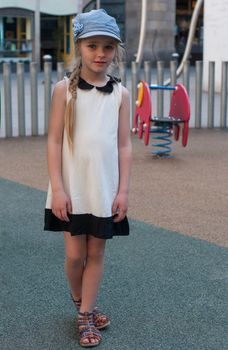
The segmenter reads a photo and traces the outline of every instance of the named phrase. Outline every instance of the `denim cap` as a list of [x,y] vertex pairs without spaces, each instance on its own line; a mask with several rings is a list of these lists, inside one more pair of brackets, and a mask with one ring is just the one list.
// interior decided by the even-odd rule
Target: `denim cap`
[[87,38],[100,35],[111,37],[121,42],[120,31],[115,19],[115,18],[107,14],[107,12],[103,9],[99,9],[97,10],[91,10],[90,12],[82,13],[78,14],[73,20],[73,28],[74,42],[78,39]]

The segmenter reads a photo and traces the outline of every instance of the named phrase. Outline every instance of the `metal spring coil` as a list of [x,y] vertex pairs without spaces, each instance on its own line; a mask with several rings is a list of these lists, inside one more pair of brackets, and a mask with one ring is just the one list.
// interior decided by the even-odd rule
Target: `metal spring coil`
[[[150,133],[152,133],[152,140],[160,141],[155,143],[152,142],[151,146],[161,148],[159,149],[151,152],[151,153],[158,158],[162,157],[165,158],[169,158],[173,157],[169,154],[171,153],[172,149],[170,146],[172,143],[171,137],[172,135],[172,129],[168,128],[170,127],[163,128],[165,127],[159,127],[159,126],[155,128],[150,130]],[[154,135],[154,134],[158,134],[159,135]]]

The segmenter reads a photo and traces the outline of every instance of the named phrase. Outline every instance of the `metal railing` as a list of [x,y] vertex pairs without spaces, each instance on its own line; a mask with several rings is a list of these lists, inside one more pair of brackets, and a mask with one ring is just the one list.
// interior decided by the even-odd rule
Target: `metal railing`
[[[38,73],[38,68],[36,62],[30,62],[29,73],[25,73],[23,62],[16,63],[16,73],[12,75],[10,63],[3,63],[3,74],[0,74],[1,102],[1,114],[0,137],[24,136],[29,135],[43,135],[47,134],[48,128],[49,110],[51,101],[51,94],[54,83],[62,79],[65,73],[64,69],[64,65],[61,61],[57,65],[57,72],[52,72],[52,62],[44,62],[44,72]],[[131,69],[127,69],[123,63],[119,68],[119,72],[123,85],[127,86],[131,93],[132,105],[132,116],[134,112],[137,95],[137,84],[142,79],[150,83],[156,83],[160,85],[164,83],[165,76],[169,76],[171,80],[171,85],[175,85],[180,78],[189,93],[192,113],[190,126],[198,128],[204,127],[211,128],[217,127],[222,128],[228,128],[227,112],[228,72],[228,62],[222,62],[221,87],[220,93],[215,93],[215,62],[209,62],[208,81],[208,92],[203,92],[202,86],[203,78],[203,61],[197,61],[195,67],[190,67],[189,62],[186,62],[183,71],[182,77],[177,79],[176,75],[177,61],[171,61],[169,69],[165,68],[164,62],[158,61],[156,67],[152,67],[151,63],[146,60],[142,69],[139,70],[136,63],[132,62]],[[155,109],[158,115],[163,116],[169,106],[170,98],[166,96],[163,91],[159,91],[156,98],[153,97],[153,112]]]

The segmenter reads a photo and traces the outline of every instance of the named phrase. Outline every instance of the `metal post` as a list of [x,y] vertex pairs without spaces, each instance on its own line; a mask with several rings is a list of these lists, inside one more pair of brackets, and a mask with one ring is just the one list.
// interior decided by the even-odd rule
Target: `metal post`
[[64,67],[64,62],[58,62],[57,65],[57,81],[58,81],[62,80],[65,74]]
[[147,0],[142,0],[141,3],[141,17],[140,34],[138,48],[136,56],[136,61],[139,65],[140,68],[143,55],[145,38],[146,34],[147,16],[148,11],[147,10]]
[[[163,91],[159,90],[157,92],[157,116],[159,117],[163,117],[164,109],[164,96]],[[157,84],[159,85],[163,85],[164,81],[164,62],[162,61],[157,61]]]
[[17,65],[17,83],[18,103],[18,132],[19,136],[25,136],[25,98],[24,79],[24,63],[22,62],[18,62]]
[[183,84],[185,87],[189,95],[190,87],[190,63],[191,62],[187,61],[184,63],[183,70]]
[[133,61],[131,66],[132,72],[131,76],[132,80],[132,108],[131,115],[132,113],[132,118],[134,117],[135,105],[136,100],[137,96],[137,87],[139,80],[138,63],[134,62]]
[[36,0],[35,2],[36,8],[35,6],[34,20],[35,18],[34,29],[34,55],[33,60],[37,62],[37,66],[39,71],[40,69],[40,0]]
[[10,63],[3,63],[3,69],[4,89],[4,97],[5,111],[5,115],[6,121],[5,119],[6,131],[6,137],[12,137],[12,100],[11,81],[11,67]]
[[126,62],[120,62],[119,67],[119,73],[121,81],[124,86],[126,86]]
[[144,78],[148,85],[152,84],[151,83],[151,62],[149,61],[144,61]]
[[172,60],[171,62],[170,60],[170,82],[171,86],[175,86],[177,81],[177,77],[176,73],[177,67],[177,62],[176,60]]
[[100,0],[96,0],[96,9],[100,9],[101,5],[101,1]]
[[49,133],[48,132],[49,116],[49,115],[51,100],[51,81],[52,67],[52,63],[50,62],[45,62],[44,65],[44,101],[45,113],[44,117],[45,123],[44,122],[45,128],[45,134]]
[[31,62],[30,65],[30,78],[31,98],[31,121],[32,135],[38,135],[38,93],[37,74],[38,66],[36,62]]
[[[171,86],[175,86],[177,82],[177,77],[176,73],[177,69],[177,60],[174,60],[170,61],[170,84]],[[170,101],[171,101],[173,93],[173,91],[170,91]]]
[[226,123],[227,115],[227,94],[228,86],[227,88],[228,76],[228,62],[222,62],[222,68],[221,87],[221,92],[220,113],[220,124],[221,128],[226,128],[227,126],[227,121]]
[[214,126],[214,106],[215,80],[215,62],[209,62],[209,70],[208,89],[208,124],[207,122],[208,128],[213,128]]
[[203,70],[202,68],[203,66],[202,61],[196,61],[196,68],[195,93],[195,126],[196,128],[200,128],[201,126],[201,122],[202,104],[202,83],[203,73],[202,75]]

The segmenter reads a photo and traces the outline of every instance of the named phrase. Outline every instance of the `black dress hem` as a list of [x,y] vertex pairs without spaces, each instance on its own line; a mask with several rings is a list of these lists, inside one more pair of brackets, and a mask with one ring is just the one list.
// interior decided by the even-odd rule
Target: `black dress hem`
[[110,239],[114,236],[125,236],[129,235],[129,224],[126,216],[121,222],[115,223],[113,220],[113,216],[109,217],[98,217],[91,214],[68,214],[70,222],[63,221],[59,219],[53,214],[51,209],[45,209],[44,230],[47,231],[64,231],[69,232],[73,236],[85,234],[94,236],[95,237],[103,239]]

